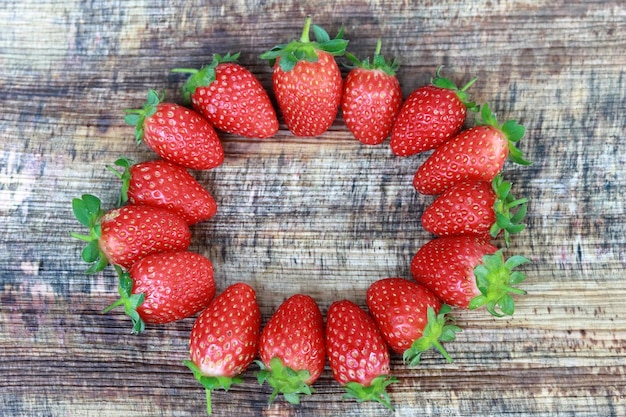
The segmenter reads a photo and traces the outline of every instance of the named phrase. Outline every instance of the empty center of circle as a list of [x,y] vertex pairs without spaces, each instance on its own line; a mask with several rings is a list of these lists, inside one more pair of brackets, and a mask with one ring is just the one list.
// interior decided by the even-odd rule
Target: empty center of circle
[[393,156],[385,144],[375,147],[362,145],[355,140],[325,141],[325,137],[302,140],[290,137],[283,140],[229,143],[227,157],[223,165],[212,173],[211,187],[218,203],[218,214],[210,221],[205,239],[216,267],[216,276],[223,274],[229,281],[238,280],[252,282],[256,288],[263,288],[264,296],[279,293],[285,296],[300,292],[312,293],[319,291],[328,300],[328,292],[336,292],[340,297],[363,296],[364,290],[375,280],[391,276],[409,276],[410,261],[424,234],[419,220],[424,206],[410,183],[419,161]]

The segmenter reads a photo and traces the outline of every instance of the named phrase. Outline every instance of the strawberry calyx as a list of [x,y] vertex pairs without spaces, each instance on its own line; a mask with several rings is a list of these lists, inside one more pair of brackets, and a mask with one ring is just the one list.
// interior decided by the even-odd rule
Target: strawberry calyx
[[419,362],[422,353],[435,347],[446,359],[449,363],[453,361],[451,357],[441,343],[455,340],[456,333],[462,331],[460,327],[452,324],[453,318],[447,315],[453,309],[448,305],[443,303],[437,315],[430,305],[427,311],[427,323],[424,328],[422,336],[414,341],[411,346],[403,354],[403,361],[411,366],[416,366]]
[[390,398],[386,390],[389,385],[398,382],[397,378],[387,375],[380,375],[372,380],[370,384],[367,386],[357,382],[348,382],[343,385],[346,392],[343,397],[343,399],[356,399],[357,402],[373,401],[378,402],[390,410],[394,411]]
[[118,198],[117,206],[120,207],[128,201],[128,190],[130,185],[131,177],[130,169],[136,161],[123,157],[115,161],[113,165],[123,168],[122,172],[121,172],[113,166],[107,165],[106,168],[113,173],[122,181],[122,185],[120,189],[120,194]]
[[481,293],[472,299],[468,306],[470,310],[476,309],[485,306],[488,312],[496,317],[511,316],[514,314],[515,306],[511,294],[525,295],[526,291],[513,287],[525,280],[526,275],[519,271],[513,271],[513,269],[523,264],[530,262],[528,258],[518,255],[509,257],[505,262],[502,250],[499,250],[494,253],[482,256],[482,262],[474,268],[474,273],[477,287]]
[[101,207],[101,200],[90,194],[84,194],[79,198],[72,199],[72,209],[75,216],[78,221],[90,230],[88,235],[71,232],[71,236],[87,243],[81,253],[82,260],[92,265],[84,272],[88,274],[92,274],[103,270],[109,263],[105,253],[101,249],[99,245],[99,240],[101,236],[101,229],[100,220],[105,215],[105,211]]
[[135,127],[135,139],[137,144],[140,144],[143,139],[144,133],[144,123],[145,119],[155,114],[158,106],[165,98],[164,92],[160,95],[156,90],[150,89],[148,93],[147,99],[141,109],[128,109],[124,110],[126,114],[124,118],[125,122],[130,125]]
[[469,111],[476,112],[480,111],[480,106],[474,102],[469,100],[469,96],[466,90],[476,82],[477,77],[473,78],[466,84],[463,87],[459,88],[457,86],[451,79],[443,77],[439,74],[443,66],[439,66],[436,71],[435,77],[431,79],[431,84],[437,87],[447,89],[454,91],[458,98]]
[[270,361],[269,367],[265,365],[262,361],[254,361],[259,365],[260,370],[257,374],[257,381],[262,385],[266,380],[273,389],[268,402],[271,404],[275,399],[278,394],[283,394],[285,400],[292,404],[300,404],[300,394],[310,395],[315,391],[305,381],[309,379],[311,375],[307,369],[296,371],[289,367],[284,365],[281,359],[277,357],[273,357]]
[[132,293],[134,282],[129,273],[122,270],[123,269],[116,265],[114,267],[118,275],[118,292],[120,296],[118,300],[111,304],[103,310],[103,313],[107,313],[119,306],[124,306],[125,314],[129,316],[133,324],[132,333],[139,334],[145,330],[145,324],[138,312],[137,308],[142,305],[145,299],[145,294],[141,293],[137,294]]
[[508,141],[509,151],[509,159],[514,162],[521,165],[529,165],[533,163],[525,159],[521,150],[516,146],[519,141],[525,134],[526,128],[519,124],[514,120],[508,120],[501,125],[498,121],[496,115],[492,112],[487,103],[481,106],[480,113],[477,117],[476,120],[477,125],[491,126],[499,131],[505,136]]
[[191,102],[191,95],[195,93],[196,89],[200,87],[206,87],[216,80],[216,68],[223,63],[235,63],[241,54],[238,52],[234,54],[227,53],[224,57],[218,54],[214,54],[211,63],[198,69],[188,68],[175,68],[170,71],[174,73],[181,73],[192,74],[182,88],[183,99],[187,105]]
[[392,60],[386,60],[384,56],[380,54],[382,42],[380,38],[378,38],[375,52],[370,63],[370,58],[368,57],[361,61],[354,55],[348,52],[345,55],[350,63],[347,67],[352,68],[360,68],[368,70],[379,70],[390,76],[394,76],[399,68],[400,65],[396,58]]
[[[343,39],[344,29],[342,26],[335,38],[331,39],[326,30],[319,26],[311,24],[311,16],[307,16],[303,30],[300,39],[284,44],[279,44],[259,56],[259,59],[268,60],[272,67],[279,57],[279,66],[283,72],[287,72],[293,69],[299,61],[318,62],[318,51],[323,51],[334,56],[339,56],[344,55],[348,40]],[[310,41],[310,30],[312,26],[315,37],[315,41]]]
[[503,233],[506,246],[510,247],[510,235],[521,232],[527,226],[520,222],[526,217],[528,198],[517,199],[510,193],[512,185],[511,182],[505,181],[499,173],[492,182],[492,188],[496,196],[494,204],[494,211],[496,220],[490,230],[491,237],[496,238],[502,231]]
[[192,372],[195,377],[205,389],[207,406],[207,415],[212,415],[211,394],[214,389],[221,389],[228,391],[233,384],[243,383],[243,381],[240,377],[210,376],[203,375],[199,367],[191,360],[186,360],[182,363],[187,366]]

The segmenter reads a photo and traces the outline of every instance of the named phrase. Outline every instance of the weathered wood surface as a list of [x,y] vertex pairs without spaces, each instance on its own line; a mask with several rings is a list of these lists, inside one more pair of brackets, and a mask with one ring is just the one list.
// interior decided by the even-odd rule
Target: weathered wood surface
[[[154,157],[145,147],[133,145],[131,129],[122,122],[123,109],[140,106],[148,88],[161,89],[177,101],[182,77],[168,73],[172,67],[201,67],[215,53],[242,51],[241,61],[270,87],[270,68],[257,56],[275,44],[297,36],[307,12],[333,35],[343,23],[353,54],[370,55],[379,36],[386,54],[399,57],[403,65],[399,74],[405,95],[427,82],[438,64],[458,83],[479,76],[471,91],[475,100],[491,103],[501,118],[516,118],[529,129],[520,146],[535,163],[527,168],[506,167],[517,194],[531,197],[527,230],[514,240],[511,250],[534,261],[523,268],[528,276],[513,319],[493,319],[483,311],[455,313],[464,331],[448,348],[456,362],[448,364],[435,354],[426,354],[419,368],[407,368],[394,356],[393,371],[402,381],[390,390],[397,416],[430,415],[477,416],[626,416],[625,204],[620,192],[626,187],[624,136],[626,104],[626,5],[621,1],[549,1],[333,2],[236,1],[225,3],[145,1],[7,1],[0,11],[0,414],[8,416],[198,416],[204,413],[204,393],[183,364],[192,320],[150,329],[140,336],[130,336],[128,320],[120,313],[103,315],[99,311],[116,297],[116,286],[112,271],[88,277],[79,258],[81,245],[69,237],[69,231],[80,229],[71,214],[70,199],[88,191],[113,204],[118,186],[103,167],[123,154],[140,161]],[[219,201],[219,214],[210,221],[193,227],[193,249],[208,256],[215,264],[218,288],[240,279],[256,287],[265,320],[285,297],[299,291],[311,294],[325,311],[333,299],[350,298],[363,306],[365,289],[374,280],[389,276],[409,276],[410,258],[431,237],[420,228],[419,216],[430,199],[417,195],[411,187],[411,176],[424,157],[393,158],[387,145],[364,148],[351,138],[340,117],[328,133],[317,139],[296,139],[283,128],[275,138],[259,141],[223,135],[227,161],[215,171],[195,173]],[[250,370],[244,384],[214,395],[214,415],[376,416],[390,414],[379,405],[341,401],[341,391],[327,369],[316,386],[317,392],[296,407],[281,401],[267,407],[268,388],[259,388]]]

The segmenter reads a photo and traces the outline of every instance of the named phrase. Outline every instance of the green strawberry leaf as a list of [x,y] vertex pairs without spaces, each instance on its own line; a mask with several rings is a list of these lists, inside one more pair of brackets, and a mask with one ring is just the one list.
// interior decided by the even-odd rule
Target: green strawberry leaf
[[439,66],[436,71],[435,77],[431,79],[431,84],[437,87],[452,90],[463,104],[469,111],[476,112],[480,110],[480,107],[474,102],[469,100],[469,96],[466,90],[470,87],[476,82],[477,78],[473,78],[466,84],[463,87],[459,88],[457,86],[451,79],[443,77],[439,74],[443,66]]
[[286,401],[292,404],[300,404],[300,395],[310,395],[315,391],[305,381],[309,379],[311,375],[308,370],[301,370],[297,371],[284,365],[282,361],[279,357],[273,357],[270,361],[269,367],[265,365],[262,361],[254,361],[259,365],[260,369],[257,374],[257,379],[260,385],[266,382],[274,389],[268,401],[271,404],[275,399],[278,394],[282,394]]
[[461,332],[461,328],[455,325],[451,324],[454,319],[446,315],[451,311],[451,307],[443,303],[438,314],[436,314],[433,308],[429,306],[427,312],[427,323],[424,328],[422,336],[414,341],[411,346],[403,354],[403,361],[411,366],[418,365],[422,353],[433,348],[437,349],[446,359],[450,363],[452,359],[441,343],[455,340],[457,332]]
[[90,263],[96,262],[100,256],[100,251],[99,246],[97,240],[92,240],[86,245],[81,253],[82,258],[85,262]]
[[145,330],[145,323],[139,314],[137,310],[143,303],[145,299],[145,294],[142,293],[134,294],[133,291],[134,282],[129,273],[122,270],[119,266],[115,265],[115,269],[118,276],[118,291],[120,298],[116,301],[108,306],[103,311],[103,313],[107,313],[117,307],[122,305],[124,308],[125,314],[129,316],[133,325],[132,329],[133,333],[138,334]]
[[170,71],[173,73],[181,73],[190,74],[189,78],[182,88],[183,98],[185,104],[188,105],[191,103],[191,95],[200,87],[206,87],[216,80],[216,69],[219,64],[224,63],[234,63],[239,59],[240,53],[238,52],[234,54],[227,53],[224,57],[218,54],[214,54],[212,61],[210,64],[204,66],[199,70],[191,68],[175,68]]
[[317,62],[318,58],[318,51],[323,51],[335,56],[339,56],[344,54],[348,41],[343,39],[344,29],[342,27],[336,37],[331,39],[326,30],[316,25],[312,26],[315,38],[315,41],[311,41],[309,35],[311,27],[311,17],[307,16],[302,32],[301,37],[288,43],[277,45],[260,55],[260,59],[268,60],[270,65],[274,66],[277,60],[282,71],[287,72],[292,70],[300,61]]
[[78,198],[72,199],[72,209],[74,215],[81,225],[86,226],[89,230],[89,234],[82,234],[71,232],[70,236],[87,243],[81,252],[81,258],[86,262],[91,264],[89,268],[84,272],[87,274],[92,274],[103,270],[108,264],[108,260],[98,245],[101,234],[100,220],[105,215],[105,211],[101,207],[101,201],[95,196],[89,194],[85,194]]
[[137,144],[140,144],[143,139],[144,131],[144,123],[145,119],[155,114],[158,106],[164,99],[164,93],[160,94],[155,90],[151,89],[148,93],[147,99],[142,108],[140,109],[128,109],[124,110],[126,114],[124,118],[125,122],[130,125],[135,127],[135,140]]
[[345,54],[350,64],[345,66],[349,68],[361,68],[369,70],[380,70],[390,76],[394,76],[399,68],[399,63],[396,59],[388,61],[380,53],[382,43],[380,37],[377,41],[376,49],[370,63],[370,58],[368,57],[361,61],[354,55],[348,52]]
[[486,103],[481,106],[480,115],[476,120],[477,125],[483,125],[490,126],[500,131],[507,139],[509,147],[509,159],[513,162],[522,165],[529,165],[533,162],[526,160],[523,156],[522,152],[516,145],[524,135],[526,130],[524,126],[520,125],[514,120],[509,120],[500,125],[495,114],[492,112],[487,103]]
[[374,401],[380,403],[390,410],[394,411],[390,398],[386,390],[389,385],[398,382],[397,378],[386,375],[380,375],[372,380],[372,381],[368,387],[356,382],[349,382],[343,385],[346,392],[342,398],[347,399],[354,398],[357,402]]
[[523,264],[530,262],[529,259],[519,255],[511,257],[505,261],[502,250],[498,250],[494,254],[490,254],[483,256],[482,263],[474,268],[474,273],[477,287],[481,293],[470,301],[469,305],[469,309],[475,309],[485,306],[488,312],[497,317],[509,316],[514,314],[514,301],[510,294],[525,295],[526,291],[514,287],[512,286],[522,282],[526,277],[524,274],[518,271],[513,271],[513,269]]
[[113,173],[120,179],[122,180],[122,184],[120,190],[120,194],[118,197],[117,206],[120,207],[125,204],[128,200],[128,190],[130,185],[131,177],[130,169],[134,163],[134,161],[130,159],[126,158],[120,158],[114,162],[114,165],[123,168],[123,171],[121,172],[114,167],[109,165],[106,166],[107,169]]
[[330,42],[331,40],[330,36],[326,30],[319,26],[314,24],[312,26],[315,37],[315,38],[318,42],[323,43]]
[[199,367],[191,360],[186,360],[182,363],[187,366],[192,372],[197,381],[205,388],[207,408],[207,415],[212,415],[211,392],[216,389],[221,389],[228,391],[232,385],[241,383],[244,381],[239,377],[209,376],[203,375]]
[[494,239],[501,233],[503,233],[506,246],[510,247],[510,235],[518,233],[525,229],[526,225],[521,223],[526,214],[528,199],[516,199],[510,192],[513,185],[509,182],[503,180],[501,173],[492,180],[492,189],[496,196],[493,208],[496,218],[495,222],[490,229],[490,234]]

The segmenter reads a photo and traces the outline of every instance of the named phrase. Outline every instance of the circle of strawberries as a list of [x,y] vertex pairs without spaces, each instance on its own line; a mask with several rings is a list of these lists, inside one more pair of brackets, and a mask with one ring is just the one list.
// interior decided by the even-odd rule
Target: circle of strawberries
[[[280,394],[287,402],[298,404],[302,395],[310,395],[328,360],[334,378],[345,390],[344,398],[377,402],[393,410],[387,388],[397,381],[390,369],[390,352],[401,355],[408,366],[417,366],[422,353],[435,348],[448,362],[453,360],[444,347],[461,330],[450,315],[453,308],[474,309],[482,307],[496,317],[514,314],[514,296],[526,293],[516,287],[526,276],[515,268],[530,261],[522,256],[507,256],[491,240],[500,237],[508,248],[513,234],[523,231],[528,200],[511,195],[512,184],[501,175],[507,159],[522,165],[530,164],[516,145],[526,131],[512,119],[500,124],[487,104],[479,105],[471,101],[467,90],[476,79],[459,88],[437,70],[429,85],[418,87],[404,100],[396,74],[399,62],[382,57],[380,40],[372,57],[362,60],[347,52],[342,28],[334,39],[307,18],[300,38],[277,46],[259,56],[273,66],[272,87],[285,124],[294,136],[319,136],[331,127],[340,108],[349,132],[364,145],[379,145],[389,137],[392,154],[402,157],[433,151],[415,173],[413,185],[418,193],[438,196],[422,215],[422,226],[435,237],[418,250],[409,266],[413,280],[397,277],[382,279],[370,285],[366,295],[367,311],[347,299],[332,302],[325,320],[316,302],[307,294],[295,294],[281,304],[263,328],[255,290],[244,282],[234,283],[216,296],[212,262],[203,256],[189,251],[190,225],[210,219],[217,211],[216,201],[188,171],[217,168],[225,158],[218,131],[259,139],[275,136],[280,124],[268,94],[254,74],[236,62],[239,54],[215,55],[211,63],[200,69],[177,68],[172,71],[190,75],[183,88],[184,105],[169,102],[155,90],[149,91],[143,108],[126,110],[125,122],[135,127],[135,138],[153,150],[160,159],[137,163],[121,157],[110,169],[122,182],[117,208],[105,211],[98,198],[88,193],[72,201],[73,214],[90,233],[71,235],[87,243],[80,256],[90,265],[86,273],[95,273],[112,264],[119,278],[119,299],[104,310],[122,307],[132,321],[134,333],[141,333],[147,324],[162,324],[198,315],[190,334],[189,360],[183,362],[206,390],[207,414],[211,414],[211,391],[218,389],[228,390],[256,359],[258,381],[271,387],[270,403]],[[350,69],[344,82],[335,57],[345,55]],[[469,113],[477,116],[473,127],[463,128]]]

